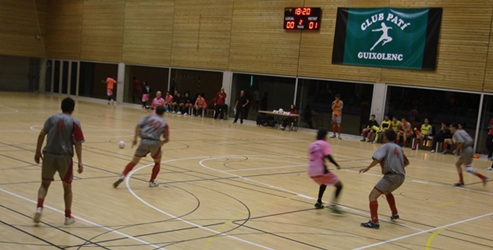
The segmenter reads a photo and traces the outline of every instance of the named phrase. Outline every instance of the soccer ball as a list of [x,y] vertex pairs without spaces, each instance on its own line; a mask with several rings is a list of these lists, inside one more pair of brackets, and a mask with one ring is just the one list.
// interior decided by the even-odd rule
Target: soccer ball
[[124,141],[120,141],[118,144],[119,148],[122,149],[125,147],[125,142]]
[[284,112],[284,111],[281,107],[278,111],[278,114],[283,114]]

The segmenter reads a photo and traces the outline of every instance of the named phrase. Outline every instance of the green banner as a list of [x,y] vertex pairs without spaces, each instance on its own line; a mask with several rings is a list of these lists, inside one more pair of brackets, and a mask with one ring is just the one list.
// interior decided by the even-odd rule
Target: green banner
[[[435,69],[436,59],[436,50],[438,42],[438,35],[441,17],[441,9],[392,9],[388,8],[376,9],[349,9],[339,8],[334,46],[333,63],[339,63],[350,65],[418,69]],[[427,54],[431,50],[435,50],[432,54]],[[432,11],[433,16],[429,18]]]

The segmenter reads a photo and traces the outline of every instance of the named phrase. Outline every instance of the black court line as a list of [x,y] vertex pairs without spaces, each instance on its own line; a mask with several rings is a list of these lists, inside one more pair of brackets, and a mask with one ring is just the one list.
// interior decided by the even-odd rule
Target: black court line
[[[40,223],[49,227],[57,230],[64,233],[84,241],[88,241],[85,239],[77,235],[67,231],[61,228],[42,221]],[[0,203],[0,207],[1,207],[9,211],[22,216],[30,220],[32,220],[32,217],[30,216],[10,208],[1,204]],[[26,233],[27,234],[39,239],[41,239],[40,238],[31,234],[26,232]],[[109,249],[108,248],[96,244],[96,245],[105,249]],[[12,226],[20,231],[25,232],[25,231],[22,230],[16,227]],[[62,249],[62,248],[52,244],[52,245]],[[42,240],[48,243],[50,243],[44,240]],[[7,223],[10,227],[11,225]],[[2,221],[4,224],[6,223]]]
[[38,240],[46,243],[51,246],[55,248],[62,249],[64,249],[63,248],[51,242],[37,236],[19,228],[12,225],[1,220],[0,219],[0,223],[1,223],[16,230],[21,232],[34,238]]

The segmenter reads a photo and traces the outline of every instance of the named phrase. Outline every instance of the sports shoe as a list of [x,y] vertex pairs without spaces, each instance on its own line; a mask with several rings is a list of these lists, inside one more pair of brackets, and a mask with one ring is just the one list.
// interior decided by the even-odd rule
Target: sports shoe
[[372,140],[372,144],[376,144],[376,143],[375,139],[373,142]]
[[415,146],[414,148],[413,146],[412,150],[416,150]]
[[340,210],[338,208],[336,205],[334,205],[330,206],[330,208],[331,212],[337,215],[340,215],[344,213]]
[[149,182],[149,187],[155,187],[159,186],[159,183],[157,182]]
[[74,223],[75,223],[75,219],[72,215],[71,217],[66,217],[65,220],[64,224],[66,225],[70,225]]
[[493,171],[493,166],[491,166],[487,168],[484,170]]
[[185,113],[183,113],[184,116],[188,116],[187,115],[186,111]]
[[400,218],[398,214],[395,214],[390,217],[391,221],[394,221]]
[[460,182],[455,183],[454,186],[456,187],[460,187],[464,186],[464,183],[459,181]]
[[431,153],[435,153],[435,150],[433,149],[432,148]]
[[446,154],[448,152],[445,150],[440,153],[442,154]]
[[367,139],[366,142],[371,142],[370,139]]
[[359,224],[363,227],[371,228],[375,229],[379,229],[380,226],[379,223],[374,223],[374,222],[370,220],[371,221],[369,221],[365,223],[363,223]]
[[315,208],[318,209],[323,209],[324,207],[323,203],[322,202],[318,202],[318,200],[314,205]]
[[360,141],[365,141],[365,138],[361,137]]
[[493,157],[488,157],[489,162],[490,161],[493,161]]
[[342,138],[339,134],[338,139],[342,140]]
[[458,157],[460,155],[458,154],[454,154],[454,157]]
[[33,217],[33,222],[35,223],[39,223],[42,215],[42,208],[40,207],[39,206],[36,210],[36,211]]
[[116,188],[124,181],[125,176],[121,175],[123,176],[120,176],[118,180],[113,183],[113,187]]
[[488,177],[485,176],[482,180],[483,186],[485,187],[488,181]]
[[180,115],[181,115],[181,111],[179,111],[175,114]]
[[336,135],[334,133],[331,137],[330,135],[330,138],[336,138]]

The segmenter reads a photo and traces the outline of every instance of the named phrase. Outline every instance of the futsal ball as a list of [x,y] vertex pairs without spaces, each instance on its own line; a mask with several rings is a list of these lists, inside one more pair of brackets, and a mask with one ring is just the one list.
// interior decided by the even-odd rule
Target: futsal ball
[[125,147],[125,142],[124,141],[120,141],[118,144],[119,148],[122,149]]
[[284,112],[284,111],[281,107],[278,111],[278,114],[283,114]]

